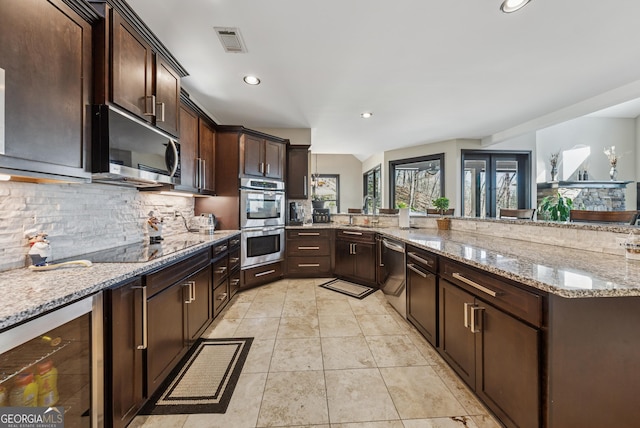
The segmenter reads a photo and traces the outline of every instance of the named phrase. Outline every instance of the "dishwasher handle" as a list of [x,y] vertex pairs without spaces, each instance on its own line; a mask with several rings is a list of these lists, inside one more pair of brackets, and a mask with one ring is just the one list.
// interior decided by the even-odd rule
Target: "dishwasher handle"
[[382,241],[383,245],[387,248],[393,251],[394,251],[405,254],[405,250],[403,245],[383,238]]

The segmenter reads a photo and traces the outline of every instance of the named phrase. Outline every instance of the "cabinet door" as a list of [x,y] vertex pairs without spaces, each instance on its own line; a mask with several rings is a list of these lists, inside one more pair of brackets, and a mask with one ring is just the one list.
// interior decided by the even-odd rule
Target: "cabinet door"
[[215,190],[215,130],[205,121],[199,118],[199,152],[202,163],[201,167],[203,172],[202,172],[200,188],[205,191],[214,192]]
[[466,292],[440,277],[439,283],[440,287],[440,327],[440,346],[439,351],[443,357],[458,374],[471,388],[475,388],[475,336],[465,324],[465,319],[469,320],[469,311],[474,302],[474,296]]
[[308,182],[309,146],[303,146],[300,148],[293,146],[289,146],[287,153],[286,185],[287,195],[288,199],[308,199]]
[[476,334],[477,366],[476,393],[498,416],[508,427],[535,428],[539,427],[540,410],[539,371],[539,334],[537,330],[493,307],[481,301],[477,301],[476,313],[480,321],[479,326],[480,332]]
[[153,92],[153,53],[150,47],[143,39],[116,11],[112,9],[112,53],[111,64],[112,78],[111,99],[114,103],[147,121],[152,123],[154,106],[151,96]]
[[188,303],[184,303],[187,305],[187,338],[192,342],[199,338],[208,325],[211,318],[211,267],[207,267],[195,275],[187,279],[188,287],[192,287],[191,296],[192,300]]
[[436,275],[412,263],[407,263],[406,279],[407,287],[407,317],[433,346],[437,347],[437,280]]
[[125,285],[109,292],[106,299],[108,320],[106,341],[109,345],[111,358],[106,360],[106,364],[111,364],[109,379],[106,379],[109,391],[105,401],[107,405],[107,411],[113,427],[117,428],[124,427],[132,420],[145,401],[143,382],[144,377],[143,368],[143,350],[137,348],[142,344],[142,293],[139,280],[131,284]]
[[363,243],[355,243],[354,246],[355,257],[354,276],[363,281],[371,284],[375,284],[376,278],[376,248],[375,244]]
[[335,247],[335,265],[334,272],[336,276],[352,276],[354,273],[354,261],[352,253],[352,242],[341,240],[336,240]]
[[265,177],[281,180],[284,178],[285,144],[269,141],[265,141],[264,146],[264,164],[263,169]]
[[2,0],[0,7],[0,68],[4,69],[5,106],[4,111],[5,140],[4,153],[0,146],[0,167],[80,177],[87,177],[85,149],[90,137],[85,122],[86,107],[90,102],[92,47],[92,27],[60,0]]
[[148,338],[147,361],[147,394],[150,396],[170,372],[186,349],[186,343],[184,330],[184,310],[187,290],[182,283],[178,283],[153,296],[148,301]]
[[181,186],[193,188],[197,188],[196,175],[198,169],[197,165],[198,151],[198,119],[197,114],[181,104],[179,111],[180,124],[180,149],[181,171]]
[[156,55],[156,60],[155,64],[156,70],[155,91],[156,97],[155,122],[156,126],[173,135],[178,135],[178,117],[180,94],[180,77],[160,56]]
[[265,167],[264,162],[263,147],[264,149],[264,140],[247,135],[243,135],[243,175],[263,176]]

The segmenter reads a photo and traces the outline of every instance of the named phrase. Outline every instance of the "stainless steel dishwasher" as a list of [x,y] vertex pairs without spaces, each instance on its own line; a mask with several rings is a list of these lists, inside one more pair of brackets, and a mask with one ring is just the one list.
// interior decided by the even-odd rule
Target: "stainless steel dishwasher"
[[384,278],[380,283],[380,288],[391,305],[406,319],[406,291],[405,268],[405,246],[403,242],[397,241],[384,237],[380,240],[380,255],[379,266]]

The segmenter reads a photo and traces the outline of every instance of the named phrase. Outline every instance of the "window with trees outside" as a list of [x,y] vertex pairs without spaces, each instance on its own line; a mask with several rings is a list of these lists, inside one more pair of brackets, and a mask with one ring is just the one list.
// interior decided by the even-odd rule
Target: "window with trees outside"
[[[363,194],[367,202],[368,213],[374,212],[374,201],[375,203],[375,209],[379,209],[381,206],[381,165],[378,165],[363,174]],[[367,195],[370,198],[366,199]]]
[[329,208],[331,213],[338,213],[340,209],[340,203],[339,174],[313,174],[312,179],[312,201],[314,201],[314,206],[321,201],[324,202],[323,208]]
[[407,207],[414,212],[426,213],[427,209],[433,206],[432,200],[444,195],[444,153],[433,155],[390,161],[390,207],[399,208]]

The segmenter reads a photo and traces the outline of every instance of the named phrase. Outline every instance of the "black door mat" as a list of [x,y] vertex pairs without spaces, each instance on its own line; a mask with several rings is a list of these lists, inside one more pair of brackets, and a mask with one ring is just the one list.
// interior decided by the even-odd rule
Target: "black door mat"
[[251,346],[253,338],[232,338],[228,339],[200,339],[196,342],[167,379],[152,396],[139,414],[146,415],[192,414],[205,413],[225,413]]
[[357,284],[347,281],[339,279],[336,279],[320,285],[321,287],[344,294],[355,298],[362,299],[377,290],[374,288]]

